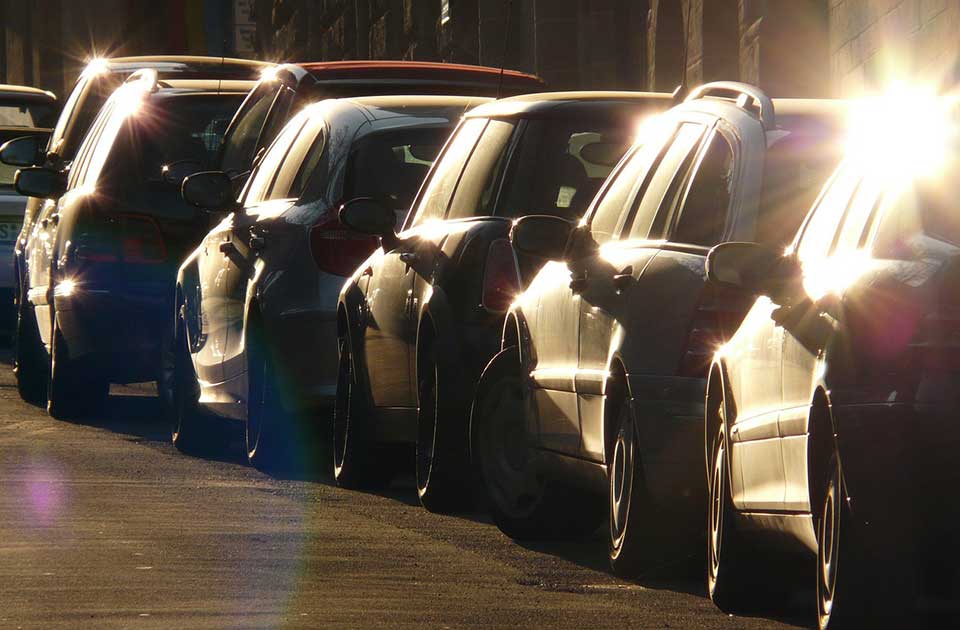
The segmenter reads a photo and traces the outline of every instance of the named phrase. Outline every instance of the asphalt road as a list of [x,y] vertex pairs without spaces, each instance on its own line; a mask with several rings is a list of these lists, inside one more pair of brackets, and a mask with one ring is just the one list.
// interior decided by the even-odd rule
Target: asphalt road
[[604,540],[523,547],[506,538],[482,516],[435,516],[417,507],[412,484],[400,482],[381,495],[338,490],[327,477],[276,479],[243,465],[237,442],[220,456],[206,459],[182,456],[168,442],[167,428],[157,419],[156,401],[145,388],[115,388],[105,416],[82,424],[56,421],[18,399],[5,355],[0,375],[0,628],[259,628],[282,627],[362,628],[445,627],[564,628],[785,628],[808,622],[802,611],[790,622],[722,615],[704,596],[701,580],[624,582],[606,572]]

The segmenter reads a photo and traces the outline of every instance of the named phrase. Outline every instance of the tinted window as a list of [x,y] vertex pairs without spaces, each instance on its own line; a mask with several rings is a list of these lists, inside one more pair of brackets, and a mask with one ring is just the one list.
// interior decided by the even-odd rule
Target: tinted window
[[548,214],[572,220],[582,216],[605,179],[629,147],[633,130],[604,119],[594,120],[579,118],[572,120],[531,119],[525,126],[504,189],[499,215],[513,218],[529,214]]
[[803,229],[797,249],[798,258],[805,263],[823,260],[830,252],[840,223],[859,182],[859,178],[851,168],[842,168],[831,181]]
[[229,130],[229,134],[224,141],[221,165],[221,170],[228,172],[242,172],[248,170],[265,120],[276,94],[276,86],[272,83],[265,83],[258,87],[250,96],[237,116],[234,126]]
[[715,245],[721,240],[730,203],[733,172],[733,152],[729,144],[720,133],[715,133],[701,160],[683,203],[679,220],[671,240],[681,243],[709,246]]
[[[63,138],[64,142],[58,149],[60,156],[67,161],[73,160],[90,127],[107,100],[122,82],[122,77],[111,74],[102,74],[90,79],[86,88],[79,96],[72,121],[61,119],[67,126]],[[58,130],[60,125],[58,121]]]
[[56,123],[54,130],[51,135],[50,148],[54,148],[64,135],[68,123],[73,116],[81,96],[85,89],[88,83],[87,79],[81,78],[71,92]]
[[269,199],[270,190],[277,172],[295,139],[305,124],[306,117],[298,117],[290,122],[267,151],[260,163],[256,166],[247,189],[245,204],[250,205]]
[[[662,238],[668,217],[660,210],[671,211],[678,196],[687,171],[692,164],[693,157],[705,130],[702,125],[688,123],[681,125],[674,139],[656,168],[650,180],[633,204],[633,218],[630,231],[630,239]],[[659,215],[660,225],[654,225]]]
[[406,215],[432,163],[450,132],[450,128],[416,128],[410,129],[384,131],[371,134],[359,140],[351,150],[346,172],[343,197],[348,200],[360,197],[371,197],[377,199],[387,207]]
[[640,146],[633,151],[626,163],[621,166],[596,206],[590,224],[591,233],[595,242],[602,244],[620,233],[620,229],[624,223],[629,205],[646,182],[663,151],[665,142],[670,138],[673,131],[672,127],[667,126],[648,136],[639,140]]
[[487,123],[487,119],[470,119],[463,123],[449,143],[424,189],[412,224],[417,225],[426,221],[444,218],[448,206],[465,164]]
[[446,218],[452,219],[476,216],[488,216],[493,215],[497,189],[506,161],[508,145],[516,125],[511,122],[492,120],[485,129],[464,170]]
[[[308,122],[292,144],[282,164],[268,195],[268,199],[291,198],[299,198],[302,192],[304,180],[314,169],[325,148],[322,120]],[[309,150],[313,167],[308,166],[304,159]]]
[[56,108],[54,104],[35,100],[26,100],[8,99],[0,97],[0,127],[28,127],[49,128],[53,126],[55,119]]
[[71,188],[91,184],[96,181],[114,141],[126,118],[123,112],[118,112],[114,101],[105,106],[91,128],[77,154],[77,158],[71,166],[69,181]]

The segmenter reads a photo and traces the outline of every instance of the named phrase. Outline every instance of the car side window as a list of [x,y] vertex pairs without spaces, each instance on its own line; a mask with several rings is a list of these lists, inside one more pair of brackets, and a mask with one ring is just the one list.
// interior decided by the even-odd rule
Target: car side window
[[501,178],[506,155],[510,141],[516,127],[516,123],[492,119],[488,124],[467,163],[456,189],[446,219],[456,219],[477,216],[489,216],[493,214],[493,204],[496,200],[496,188]]
[[865,244],[867,226],[878,207],[882,192],[882,183],[878,177],[867,177],[860,184],[849,206],[837,240],[835,253],[851,253],[861,248]]
[[596,205],[590,220],[591,236],[596,243],[601,244],[615,238],[626,221],[626,212],[630,207],[627,202],[632,201],[649,178],[665,149],[665,145],[674,130],[673,127],[666,127],[656,135],[641,139],[640,143],[618,168]]
[[667,223],[687,174],[693,163],[697,148],[706,130],[703,125],[694,123],[684,123],[679,129],[673,141],[655,169],[647,184],[633,204],[631,213],[633,217],[628,238],[635,239],[662,238],[667,227]]
[[306,122],[306,124],[293,142],[286,156],[280,165],[277,175],[268,195],[268,199],[291,198],[298,198],[302,190],[302,180],[297,186],[293,185],[298,181],[298,175],[302,172],[306,154],[316,149],[322,154],[323,146],[322,121]]
[[716,131],[710,140],[697,168],[682,204],[678,221],[671,238],[674,242],[705,246],[712,246],[718,243],[722,238],[731,200],[734,160],[733,148],[720,132]]
[[802,264],[824,260],[832,251],[839,227],[850,201],[856,190],[860,180],[856,173],[850,167],[842,167],[828,185],[802,230],[797,248],[797,255]]
[[235,124],[223,141],[221,165],[221,170],[228,173],[242,172],[248,170],[250,162],[253,158],[257,142],[265,120],[276,95],[276,85],[271,82],[265,82],[258,87],[248,98],[237,115]]
[[68,181],[68,187],[72,189],[82,185],[86,180],[86,174],[93,155],[98,145],[101,134],[108,122],[120,116],[114,116],[115,104],[111,100],[103,109],[92,125],[89,132],[80,146],[75,159],[71,166]]
[[54,129],[51,134],[48,146],[48,150],[54,150],[63,138],[66,132],[68,124],[73,117],[81,95],[84,91],[89,83],[89,79],[82,75],[81,77],[71,92],[61,112]]
[[464,122],[443,152],[421,194],[416,213],[411,224],[415,226],[431,220],[443,219],[466,163],[488,122],[488,119],[476,118]]
[[244,204],[248,206],[273,198],[271,194],[273,183],[284,160],[306,121],[306,117],[300,117],[290,122],[281,133],[267,151],[260,163],[255,168],[245,195]]

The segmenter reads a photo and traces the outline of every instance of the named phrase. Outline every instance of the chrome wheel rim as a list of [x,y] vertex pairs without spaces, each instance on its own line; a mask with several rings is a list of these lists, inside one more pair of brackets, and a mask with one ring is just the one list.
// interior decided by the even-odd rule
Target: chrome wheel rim
[[[626,418],[622,423],[615,442],[609,471],[610,487],[610,504],[611,510],[610,517],[611,539],[613,548],[616,552],[621,548],[627,529],[633,485],[633,474],[635,454],[635,448],[632,423]],[[620,413],[629,413],[629,411],[624,411]]]
[[828,625],[833,611],[838,571],[840,532],[840,499],[836,473],[834,473],[825,493],[818,534],[818,599],[820,627],[825,629]]

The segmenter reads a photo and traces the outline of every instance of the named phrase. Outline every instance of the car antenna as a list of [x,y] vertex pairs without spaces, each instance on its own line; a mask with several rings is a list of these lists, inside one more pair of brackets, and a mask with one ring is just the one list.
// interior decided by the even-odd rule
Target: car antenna
[[692,11],[689,6],[684,20],[683,37],[683,46],[681,60],[681,79],[680,83],[671,94],[675,103],[682,102],[686,97],[689,91],[689,87],[687,83],[687,70],[689,46],[690,22]]
[[506,25],[504,37],[504,42],[498,83],[497,96],[498,100],[502,98],[502,93],[503,81],[509,45],[511,18],[513,0],[506,0]]

